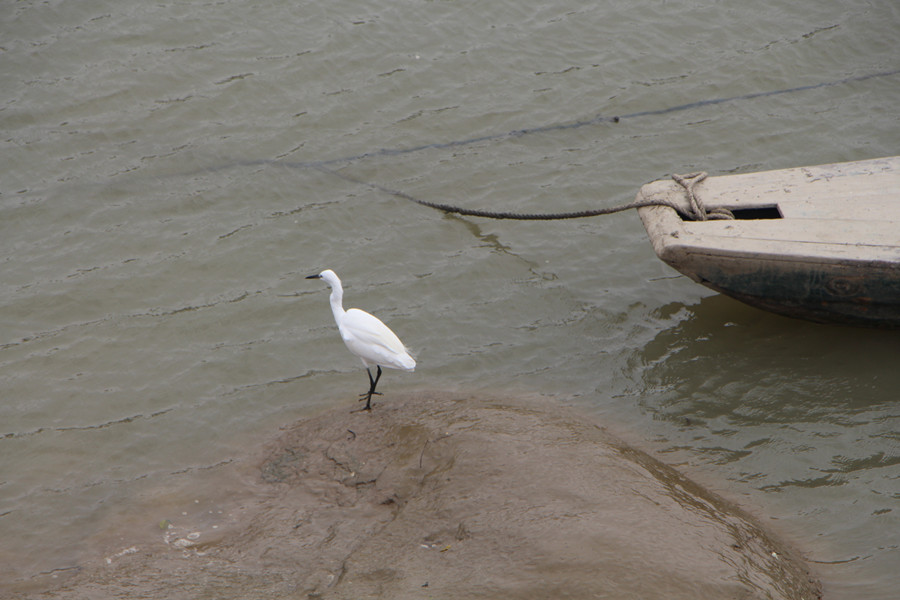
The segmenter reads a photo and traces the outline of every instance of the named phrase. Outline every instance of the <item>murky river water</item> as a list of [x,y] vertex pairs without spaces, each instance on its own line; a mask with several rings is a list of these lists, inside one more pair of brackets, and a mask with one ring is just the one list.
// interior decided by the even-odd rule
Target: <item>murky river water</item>
[[636,212],[589,220],[527,224],[448,217],[384,192],[378,185],[431,201],[527,212],[573,210],[630,201],[642,183],[677,171],[742,172],[894,155],[900,146],[899,4],[847,1],[503,2],[380,0],[373,2],[89,2],[0,1],[0,579],[22,583],[40,573],[73,566],[86,538],[147,495],[169,487],[200,497],[209,490],[182,486],[193,477],[247,452],[287,423],[332,405],[352,407],[367,378],[337,337],[323,284],[302,277],[331,267],[345,280],[345,303],[380,314],[419,355],[415,374],[385,373],[380,401],[389,403],[391,392],[441,390],[539,393],[586,409],[772,519],[813,560],[832,598],[883,598],[899,584],[900,538],[900,334],[799,323],[742,306],[678,276],[655,258]]

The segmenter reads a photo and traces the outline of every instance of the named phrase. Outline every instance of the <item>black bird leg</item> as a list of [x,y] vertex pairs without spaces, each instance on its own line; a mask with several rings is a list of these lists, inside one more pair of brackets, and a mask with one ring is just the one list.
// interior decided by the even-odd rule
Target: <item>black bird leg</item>
[[383,395],[375,390],[378,382],[382,374],[382,370],[380,366],[377,365],[377,370],[375,378],[373,379],[371,372],[367,366],[367,373],[369,377],[370,385],[368,392],[361,394],[360,401],[365,397],[367,404],[362,410],[371,410],[371,397],[374,395]]

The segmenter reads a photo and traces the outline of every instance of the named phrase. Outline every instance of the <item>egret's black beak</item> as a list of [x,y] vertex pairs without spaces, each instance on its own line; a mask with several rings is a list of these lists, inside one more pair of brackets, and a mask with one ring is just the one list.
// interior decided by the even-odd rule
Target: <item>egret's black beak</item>
[[307,279],[314,279],[321,278],[321,276],[320,274],[317,274],[308,276],[304,277]]

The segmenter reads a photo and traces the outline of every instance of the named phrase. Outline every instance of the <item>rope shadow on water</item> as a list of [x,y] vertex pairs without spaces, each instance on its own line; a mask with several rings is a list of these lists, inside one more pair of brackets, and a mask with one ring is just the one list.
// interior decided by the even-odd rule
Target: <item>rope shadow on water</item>
[[660,109],[641,111],[615,116],[598,115],[592,118],[568,123],[547,125],[521,129],[458,140],[430,143],[406,148],[382,149],[350,156],[325,160],[293,163],[281,163],[285,166],[304,167],[325,167],[357,161],[368,158],[386,156],[397,156],[435,149],[446,149],[536,134],[574,129],[606,123],[617,123],[627,120],[666,115],[711,106],[745,100],[750,100],[809,91],[872,79],[889,77],[900,74],[900,69],[873,73],[801,86],[697,101]]

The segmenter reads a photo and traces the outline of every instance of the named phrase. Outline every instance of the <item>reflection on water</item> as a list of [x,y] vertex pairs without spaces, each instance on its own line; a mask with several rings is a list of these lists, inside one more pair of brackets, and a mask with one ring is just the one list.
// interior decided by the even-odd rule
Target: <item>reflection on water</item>
[[672,389],[671,398],[658,400],[673,416],[690,416],[696,419],[713,419],[724,416],[736,426],[808,420],[838,424],[858,424],[861,414],[882,409],[893,401],[900,382],[900,372],[885,372],[881,360],[898,352],[900,341],[893,332],[811,324],[777,317],[738,305],[735,301],[719,295],[708,297],[689,309],[690,315],[675,327],[661,333],[644,348],[645,380],[654,387]]
[[[897,406],[900,370],[885,369],[884,358],[900,356],[900,339],[894,332],[819,325],[772,315],[743,305],[718,294],[689,307],[661,307],[660,312],[676,312],[680,317],[676,325],[659,333],[640,353],[640,363],[636,367],[645,386],[639,402],[651,415],[670,424],[663,445],[666,452],[708,465],[761,493],[787,497],[803,508],[804,521],[792,525],[818,534],[817,547],[823,562],[845,562],[853,557],[886,566],[893,560],[899,546],[889,543],[874,548],[864,534],[846,538],[846,510],[870,516],[858,529],[874,533],[896,522],[899,496],[896,483],[900,467],[900,410]],[[770,505],[783,506],[784,499],[769,498]]]

